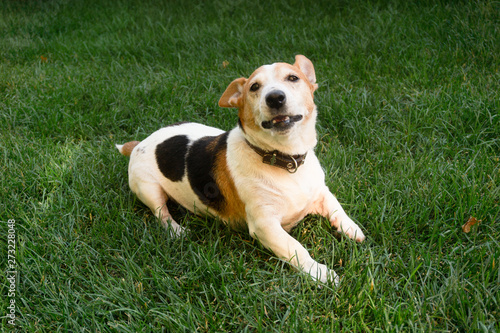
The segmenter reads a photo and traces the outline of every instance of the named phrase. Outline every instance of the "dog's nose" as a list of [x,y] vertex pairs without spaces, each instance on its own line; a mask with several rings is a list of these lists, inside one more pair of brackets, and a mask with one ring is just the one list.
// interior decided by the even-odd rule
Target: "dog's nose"
[[279,109],[285,104],[286,100],[286,96],[284,92],[280,90],[273,90],[266,95],[266,104],[271,108],[275,109]]

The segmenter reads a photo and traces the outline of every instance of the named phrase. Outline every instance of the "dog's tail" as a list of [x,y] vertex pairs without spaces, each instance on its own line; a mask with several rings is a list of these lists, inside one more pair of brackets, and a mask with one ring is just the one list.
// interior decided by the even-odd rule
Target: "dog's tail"
[[118,144],[115,145],[122,155],[126,156],[130,156],[132,152],[132,150],[141,142],[139,141],[131,141],[119,146]]

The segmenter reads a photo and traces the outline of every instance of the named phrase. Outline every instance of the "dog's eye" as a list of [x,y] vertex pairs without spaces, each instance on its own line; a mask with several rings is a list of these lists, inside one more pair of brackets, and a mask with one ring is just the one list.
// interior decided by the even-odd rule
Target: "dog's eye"
[[298,76],[292,74],[288,76],[287,79],[289,81],[294,82],[299,80]]
[[255,83],[251,85],[250,90],[250,91],[254,92],[258,90],[260,88],[260,84],[259,83]]

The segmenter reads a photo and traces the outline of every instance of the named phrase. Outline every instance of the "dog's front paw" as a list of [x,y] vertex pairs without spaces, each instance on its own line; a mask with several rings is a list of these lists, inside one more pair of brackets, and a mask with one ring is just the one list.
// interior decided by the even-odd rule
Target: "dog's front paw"
[[338,217],[332,220],[332,226],[336,227],[338,231],[343,233],[352,239],[356,240],[358,242],[363,242],[366,238],[364,234],[357,224],[350,219],[350,218],[346,216],[342,218]]
[[353,224],[348,226],[346,231],[345,227],[344,229],[341,230],[348,236],[348,237],[357,241],[358,242],[363,242],[365,239],[366,238],[364,234],[357,224],[353,223]]

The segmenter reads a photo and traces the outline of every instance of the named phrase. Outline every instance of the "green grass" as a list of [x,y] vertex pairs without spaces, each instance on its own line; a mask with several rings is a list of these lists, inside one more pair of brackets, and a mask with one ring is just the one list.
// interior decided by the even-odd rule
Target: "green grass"
[[[500,72],[500,3],[496,1],[256,1],[210,2],[180,1],[6,1],[0,3],[0,201],[1,239],[7,239],[7,219],[16,219],[17,258],[16,329],[20,332],[142,332],[155,331],[178,332],[258,332],[387,331],[391,332],[500,331]],[[327,173],[327,183],[351,216],[361,224],[368,238],[362,245],[334,235],[326,220],[311,215],[291,233],[320,261],[334,268],[342,277],[340,288],[320,287],[279,260],[245,234],[232,232],[215,220],[198,218],[174,206],[176,219],[187,225],[191,233],[183,239],[170,239],[145,206],[134,198],[127,186],[127,159],[118,154],[113,144],[143,138],[161,126],[178,121],[196,121],[230,130],[237,122],[236,110],[219,109],[217,100],[232,79],[246,75],[262,64],[278,61],[292,62],[296,53],[307,55],[315,64],[320,87],[315,97],[319,108],[317,153]],[[11,331],[6,314],[8,284],[2,273],[0,307],[2,331]],[[460,227],[472,216],[482,221],[467,234]],[[2,240],[0,259],[2,272],[7,270],[7,248]]]

